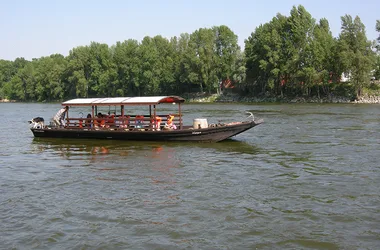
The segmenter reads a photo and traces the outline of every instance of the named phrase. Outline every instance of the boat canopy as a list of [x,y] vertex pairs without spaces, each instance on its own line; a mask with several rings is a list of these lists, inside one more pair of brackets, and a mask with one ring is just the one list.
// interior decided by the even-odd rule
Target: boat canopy
[[154,105],[162,103],[182,103],[186,100],[181,97],[177,96],[143,96],[141,97],[124,97],[102,98],[79,98],[66,101],[61,104],[64,106],[111,106],[132,105]]

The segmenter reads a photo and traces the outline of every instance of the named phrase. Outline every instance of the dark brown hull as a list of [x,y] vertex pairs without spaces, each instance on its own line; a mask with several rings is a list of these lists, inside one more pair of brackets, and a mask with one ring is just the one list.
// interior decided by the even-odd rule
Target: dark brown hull
[[98,139],[126,140],[135,141],[195,141],[216,142],[224,140],[241,133],[261,123],[261,121],[256,122],[252,121],[250,122],[243,122],[231,125],[222,126],[199,129],[164,130],[156,131],[146,131],[134,130],[130,131],[118,130],[93,130],[58,128],[31,129],[35,137],[62,138]]

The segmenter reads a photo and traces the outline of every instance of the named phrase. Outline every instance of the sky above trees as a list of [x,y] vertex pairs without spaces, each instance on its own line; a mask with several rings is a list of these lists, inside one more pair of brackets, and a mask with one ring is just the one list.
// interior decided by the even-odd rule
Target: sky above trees
[[18,57],[23,57],[28,60],[57,53],[67,56],[72,48],[79,46],[89,45],[92,41],[112,45],[130,39],[135,39],[140,41],[146,36],[154,37],[160,35],[169,39],[175,36],[179,37],[181,33],[191,33],[200,28],[210,28],[214,26],[227,25],[238,37],[238,44],[243,48],[244,42],[259,25],[269,22],[278,13],[288,16],[293,6],[303,5],[311,14],[316,19],[326,18],[329,22],[333,37],[337,37],[341,31],[341,17],[347,14],[353,17],[359,16],[365,27],[368,39],[373,40],[377,38],[378,34],[375,29],[376,21],[379,17],[380,2],[371,0],[354,1],[348,0],[343,2],[322,0],[318,1],[265,1],[239,0],[230,1],[224,0],[208,0],[176,1],[165,0],[161,1],[149,0],[136,1],[126,0],[113,0],[107,1],[91,0],[73,1],[75,0],[57,1],[38,0],[32,1],[22,0],[0,1],[0,23],[2,32],[0,42],[0,59],[14,60]]

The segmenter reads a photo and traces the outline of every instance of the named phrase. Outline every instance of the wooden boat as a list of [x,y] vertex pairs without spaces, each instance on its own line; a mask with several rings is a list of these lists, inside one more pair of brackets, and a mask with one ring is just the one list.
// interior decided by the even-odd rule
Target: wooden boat
[[[193,126],[187,126],[183,125],[183,118],[181,110],[181,106],[185,100],[178,96],[148,96],[144,97],[126,97],[104,98],[81,98],[69,100],[62,103],[62,106],[66,106],[70,107],[67,113],[64,126],[58,126],[51,123],[48,125],[44,125],[44,119],[40,117],[31,120],[31,130],[35,137],[64,138],[80,138],[103,139],[127,140],[142,141],[195,141],[216,142],[221,141],[241,133],[261,123],[262,120],[256,121],[252,118],[247,121],[234,122],[228,123],[208,124],[207,120],[201,118],[193,120]],[[174,114],[158,114],[157,109],[157,105],[165,103],[174,104],[178,104],[178,113]],[[87,107],[91,108],[91,112],[87,118],[70,117],[69,112],[76,107]],[[126,107],[132,108],[138,106],[147,106],[149,113],[144,115],[128,115],[132,112]],[[97,115],[99,109],[105,106],[113,106],[121,110],[105,116]],[[166,125],[162,123],[166,121]]]

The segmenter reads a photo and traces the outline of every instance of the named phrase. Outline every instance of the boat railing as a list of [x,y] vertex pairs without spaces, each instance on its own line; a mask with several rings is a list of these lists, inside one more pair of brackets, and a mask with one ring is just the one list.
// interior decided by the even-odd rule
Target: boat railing
[[[142,115],[120,116],[109,117],[79,118],[66,118],[66,123],[65,128],[70,129],[76,129],[97,130],[101,129],[116,130],[137,130],[135,129],[153,130],[162,129],[167,122],[167,115],[158,115],[154,116]],[[181,116],[177,114],[171,114],[175,117],[172,122],[179,128]]]

